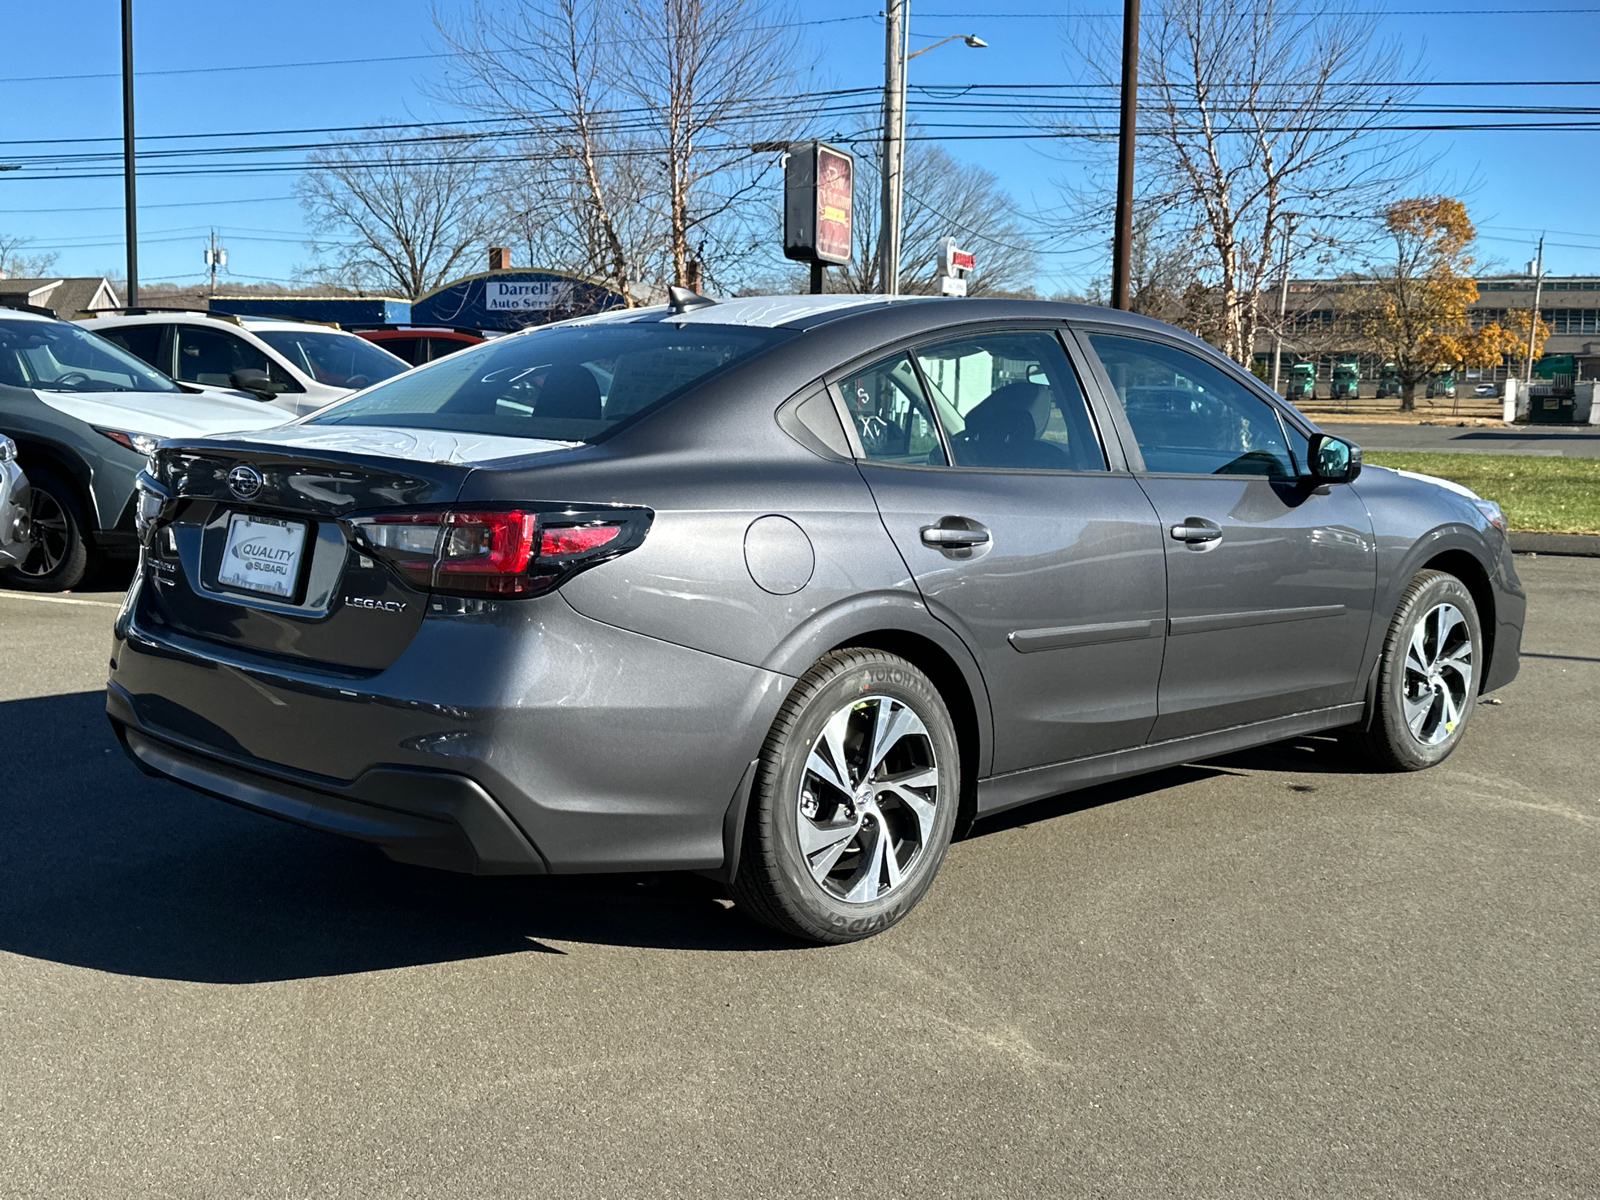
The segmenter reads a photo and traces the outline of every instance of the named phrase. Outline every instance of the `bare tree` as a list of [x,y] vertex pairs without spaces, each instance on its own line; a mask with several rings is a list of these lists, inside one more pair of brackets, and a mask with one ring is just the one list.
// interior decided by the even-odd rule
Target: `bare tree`
[[476,3],[465,19],[440,27],[465,73],[464,89],[453,96],[488,118],[502,118],[525,132],[525,188],[536,182],[553,201],[524,204],[512,225],[549,254],[551,264],[596,277],[631,300],[666,283],[689,284],[702,269],[708,278],[730,277],[751,254],[750,222],[767,212],[761,186],[770,163],[751,154],[751,144],[788,132],[786,114],[800,101],[790,93],[797,57],[794,35],[782,12],[747,0],[517,0],[500,9]]
[[[958,163],[944,148],[925,142],[911,142],[905,159],[901,273],[903,292],[928,294],[936,291],[935,270],[939,242],[952,235],[977,257],[977,266],[968,279],[970,296],[1027,291],[1037,265],[1036,241],[1015,215],[1018,207],[993,174],[975,165]],[[882,290],[878,246],[881,230],[881,195],[877,184],[882,143],[874,140],[856,154],[858,169],[853,222],[856,243],[853,261],[829,272],[829,290],[868,294]]]
[[[1413,73],[1397,48],[1378,44],[1376,18],[1349,0],[1165,0],[1149,12],[1141,38],[1138,206],[1161,217],[1149,229],[1151,239],[1193,245],[1206,306],[1195,322],[1229,356],[1249,364],[1259,329],[1276,311],[1262,309],[1272,285],[1314,242],[1289,236],[1294,228],[1317,222],[1316,245],[1350,244],[1370,236],[1378,207],[1418,170],[1406,140],[1386,130],[1388,107],[1414,97]],[[1090,51],[1091,70],[1110,84],[1117,47],[1103,40]],[[1102,229],[1109,223],[1109,208],[1103,199],[1089,214]]]
[[32,239],[0,234],[0,278],[22,278],[39,277],[52,269],[58,257],[56,252],[29,254],[24,252],[26,247],[32,244]]
[[463,272],[488,231],[489,206],[485,203],[485,173],[473,135],[447,131],[412,137],[350,138],[313,153],[296,190],[315,232],[334,236],[317,244],[316,251],[332,258],[310,272],[325,279],[361,288],[392,288],[415,300]]

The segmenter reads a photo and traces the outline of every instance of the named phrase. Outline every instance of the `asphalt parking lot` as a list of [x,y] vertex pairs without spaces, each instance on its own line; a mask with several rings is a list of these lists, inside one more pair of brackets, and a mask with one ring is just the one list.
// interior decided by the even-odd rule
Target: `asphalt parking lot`
[[1463,748],[1438,770],[1406,777],[1353,773],[1330,740],[1308,739],[1045,802],[992,822],[952,850],[934,892],[902,926],[850,948],[800,949],[745,921],[707,880],[689,878],[473,879],[396,866],[366,847],[274,822],[138,775],[113,746],[101,699],[115,593],[36,599],[0,592],[0,1196],[355,1197],[689,1196],[1572,1197],[1600,1195],[1600,624],[1600,560],[1541,557],[1518,560],[1531,600],[1522,676],[1477,713]]

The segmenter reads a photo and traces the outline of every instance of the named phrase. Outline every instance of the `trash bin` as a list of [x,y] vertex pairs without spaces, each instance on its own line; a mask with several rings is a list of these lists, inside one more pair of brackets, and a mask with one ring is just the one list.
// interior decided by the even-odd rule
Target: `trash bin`
[[1529,418],[1531,424],[1571,424],[1574,419],[1575,401],[1573,395],[1545,395],[1535,394],[1530,397]]

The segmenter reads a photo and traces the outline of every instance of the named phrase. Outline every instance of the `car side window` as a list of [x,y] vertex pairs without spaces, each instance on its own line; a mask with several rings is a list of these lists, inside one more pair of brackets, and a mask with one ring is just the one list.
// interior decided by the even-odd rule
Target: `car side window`
[[286,377],[286,372],[256,347],[225,331],[198,325],[177,325],[177,379],[205,386],[231,388],[231,376],[236,370],[253,369],[264,371],[280,391],[303,390]]
[[94,331],[108,340],[159,370],[166,371],[171,364],[162,362],[160,353],[165,326],[157,323],[141,323]]
[[420,338],[389,338],[377,343],[384,349],[414,365],[420,365],[429,360],[426,351],[429,340]]
[[985,332],[921,347],[914,352],[948,439],[951,456],[956,466],[1068,470],[1107,470],[1107,465],[1074,370],[1058,338],[1047,330]]
[[1163,343],[1105,333],[1090,333],[1087,337],[1110,380],[1149,472],[1167,474],[1219,474],[1295,478],[1296,472],[1277,411],[1220,368],[1191,353]]
[[902,465],[944,465],[947,461],[931,409],[909,356],[904,352],[840,379],[837,383],[867,459]]

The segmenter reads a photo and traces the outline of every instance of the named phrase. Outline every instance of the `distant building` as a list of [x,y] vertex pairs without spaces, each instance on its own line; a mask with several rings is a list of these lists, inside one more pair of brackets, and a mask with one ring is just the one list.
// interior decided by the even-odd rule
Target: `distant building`
[[[1312,362],[1318,382],[1328,386],[1336,363],[1354,360],[1360,363],[1360,379],[1367,393],[1375,388],[1382,371],[1381,357],[1365,346],[1357,333],[1339,331],[1338,308],[1342,290],[1361,286],[1360,281],[1332,279],[1290,279],[1287,301],[1290,322],[1283,345],[1282,377],[1293,362]],[[1580,379],[1600,379],[1600,276],[1545,276],[1540,293],[1540,313],[1551,334],[1543,348],[1547,374],[1553,369]],[[1467,311],[1474,328],[1492,322],[1506,323],[1509,312],[1532,308],[1535,281],[1532,275],[1508,275],[1477,278],[1478,296]],[[1467,379],[1498,383],[1521,375],[1523,359],[1510,355],[1499,367],[1467,371]],[[1256,342],[1255,360],[1269,371],[1273,345],[1273,333],[1264,330]],[[1279,295],[1274,288],[1263,299],[1275,315]]]
[[21,302],[50,310],[63,319],[73,319],[81,313],[89,313],[118,308],[122,302],[106,277],[0,278],[0,302],[13,304]]

